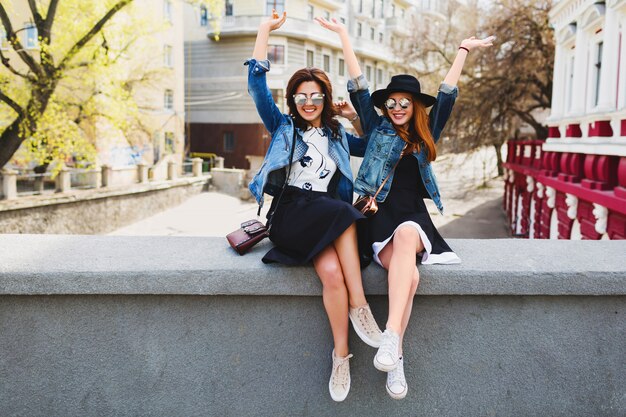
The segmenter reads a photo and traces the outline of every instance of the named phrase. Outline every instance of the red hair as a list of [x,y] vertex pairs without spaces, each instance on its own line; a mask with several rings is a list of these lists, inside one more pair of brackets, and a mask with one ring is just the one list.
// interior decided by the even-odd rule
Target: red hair
[[[402,126],[394,125],[396,132],[407,144],[406,153],[412,153],[418,151],[422,145],[426,147],[427,158],[429,162],[433,162],[437,156],[437,152],[434,140],[429,128],[429,117],[424,106],[415,95],[412,95],[413,114],[408,124],[408,129]],[[390,119],[388,111],[383,105],[382,111],[384,116]]]

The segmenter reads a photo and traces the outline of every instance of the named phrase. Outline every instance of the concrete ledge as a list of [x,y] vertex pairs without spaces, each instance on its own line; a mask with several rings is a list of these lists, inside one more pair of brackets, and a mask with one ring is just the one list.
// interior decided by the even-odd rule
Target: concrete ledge
[[[0,235],[0,417],[200,416],[509,416],[617,417],[626,415],[625,311],[626,242],[495,240],[453,240],[449,242],[465,262],[458,266],[421,266],[422,280],[404,342],[405,371],[409,388],[406,400],[392,401],[385,391],[385,375],[371,365],[375,350],[361,342],[350,329],[352,390],[344,403],[333,403],[328,394],[332,337],[323,305],[319,281],[311,267],[291,268],[260,263],[269,241],[241,258],[220,238],[27,235]],[[372,265],[363,273],[368,300],[379,324],[384,325],[388,310],[384,270]]]
[[[143,294],[321,296],[321,286],[313,268],[264,265],[260,259],[272,243],[267,240],[242,257],[235,254],[223,238],[172,237],[73,236],[59,235],[0,235],[0,294],[27,295],[46,294]],[[420,266],[421,280],[418,295],[626,295],[626,241],[564,241],[504,239],[500,240],[461,240],[449,241],[464,262],[459,265]],[[380,266],[372,265],[363,271],[366,293],[374,295],[386,295],[386,273]]]

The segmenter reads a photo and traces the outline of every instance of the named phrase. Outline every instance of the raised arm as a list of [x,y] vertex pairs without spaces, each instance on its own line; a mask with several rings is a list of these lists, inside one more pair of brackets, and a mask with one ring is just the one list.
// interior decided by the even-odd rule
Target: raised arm
[[279,127],[284,117],[274,102],[271,92],[267,85],[266,74],[271,66],[267,60],[267,46],[270,32],[282,26],[286,19],[286,12],[280,17],[274,10],[272,17],[260,24],[253,52],[252,58],[244,64],[249,65],[248,74],[248,92],[252,97],[258,112],[267,130],[272,134]]
[[348,83],[348,90],[350,93],[351,100],[359,116],[365,139],[366,140],[372,130],[378,125],[380,117],[375,109],[368,90],[368,85],[367,81],[363,75],[355,53],[352,47],[349,35],[346,27],[335,19],[328,20],[317,16],[315,19],[321,26],[338,34],[341,42],[345,61],[347,66],[349,75],[351,79]]
[[495,36],[490,36],[484,39],[477,39],[473,37],[463,40],[459,48],[455,59],[443,82],[444,83],[452,87],[456,86],[458,82],[467,56],[472,49],[487,47],[493,45],[493,41],[495,40]]

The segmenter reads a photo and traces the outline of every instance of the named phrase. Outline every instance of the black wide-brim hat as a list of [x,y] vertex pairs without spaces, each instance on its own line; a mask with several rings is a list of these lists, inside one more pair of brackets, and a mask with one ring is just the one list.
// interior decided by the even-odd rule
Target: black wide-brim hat
[[436,97],[421,93],[421,89],[419,81],[413,76],[406,74],[402,74],[393,76],[387,88],[375,91],[371,96],[375,106],[379,108],[382,108],[385,102],[391,93],[398,92],[407,92],[413,94],[427,108],[436,103]]

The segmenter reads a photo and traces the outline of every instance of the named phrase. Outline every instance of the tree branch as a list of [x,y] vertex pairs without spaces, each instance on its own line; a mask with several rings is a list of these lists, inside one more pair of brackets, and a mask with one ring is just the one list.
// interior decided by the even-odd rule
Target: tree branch
[[10,60],[3,54],[1,48],[0,51],[0,62],[12,73],[20,77],[28,80],[32,82],[36,82],[36,79],[29,75],[21,73],[14,68],[10,63]]
[[4,7],[0,2],[0,21],[4,27],[9,41],[15,51],[29,68],[34,73],[40,78],[44,76],[42,68],[29,53],[25,50],[13,28],[10,20]]
[[91,40],[116,13],[131,2],[133,0],[121,0],[108,11],[105,15],[70,49],[59,65],[57,69],[62,70],[66,67],[70,60]]
[[6,95],[1,91],[0,92],[0,100],[4,102],[12,108],[19,116],[19,117],[24,118],[25,116],[25,112],[23,108],[9,97]]

